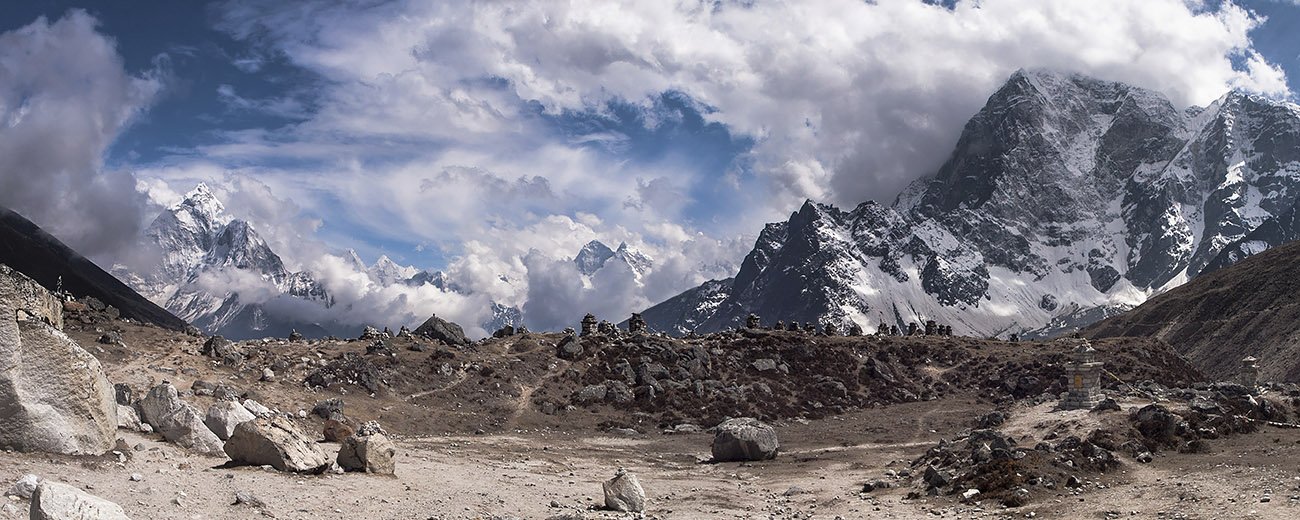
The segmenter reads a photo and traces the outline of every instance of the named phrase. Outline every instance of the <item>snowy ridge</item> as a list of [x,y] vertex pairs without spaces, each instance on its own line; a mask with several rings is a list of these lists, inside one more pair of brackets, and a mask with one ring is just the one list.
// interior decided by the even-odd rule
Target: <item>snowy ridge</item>
[[[750,312],[766,321],[855,323],[872,332],[881,324],[900,326],[931,319],[953,326],[956,333],[980,336],[1062,333],[1129,308],[1203,273],[1300,237],[1300,110],[1294,105],[1232,91],[1204,109],[1177,110],[1160,93],[1079,75],[1024,69],[1013,74],[966,125],[954,151],[939,171],[906,187],[889,208],[869,201],[848,212],[810,200],[785,223],[767,224],[730,287],[708,286],[708,294],[726,294],[720,303],[699,298],[705,286],[689,291],[644,313],[682,317],[677,322],[657,324],[659,329],[676,333],[717,330],[742,324]],[[694,301],[699,308],[679,308]]]

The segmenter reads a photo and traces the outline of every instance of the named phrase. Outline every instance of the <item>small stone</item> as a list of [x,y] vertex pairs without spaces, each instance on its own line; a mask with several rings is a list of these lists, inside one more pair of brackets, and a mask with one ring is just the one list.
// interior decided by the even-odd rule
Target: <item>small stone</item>
[[265,507],[265,503],[259,498],[250,492],[244,491],[237,491],[235,494],[235,501],[232,505],[247,505],[256,508],[260,508]]
[[30,499],[41,481],[41,478],[34,474],[25,474],[16,481],[9,489],[6,493],[7,496],[16,496],[25,499]]
[[129,480],[135,482],[139,482],[143,480],[143,475],[139,473],[132,473],[129,478]]
[[606,508],[613,511],[626,512],[643,512],[645,507],[645,494],[636,476],[620,468],[612,479],[603,483],[603,488]]

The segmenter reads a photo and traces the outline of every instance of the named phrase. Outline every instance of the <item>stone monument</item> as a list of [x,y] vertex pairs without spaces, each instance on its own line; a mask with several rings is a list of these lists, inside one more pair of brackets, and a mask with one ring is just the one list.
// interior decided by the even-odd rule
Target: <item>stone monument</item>
[[1072,359],[1065,367],[1065,376],[1068,389],[1061,403],[1061,409],[1067,410],[1078,409],[1090,409],[1097,405],[1105,397],[1101,393],[1101,379],[1102,363],[1096,360],[1096,351],[1087,340],[1082,340],[1072,353]]

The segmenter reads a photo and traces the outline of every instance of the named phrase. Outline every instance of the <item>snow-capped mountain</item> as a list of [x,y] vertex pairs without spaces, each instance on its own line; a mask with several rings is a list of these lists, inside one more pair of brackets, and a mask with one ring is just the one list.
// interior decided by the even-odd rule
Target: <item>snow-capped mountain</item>
[[627,265],[638,276],[643,275],[653,267],[653,260],[639,251],[628,246],[625,242],[620,244],[617,249],[613,250],[598,240],[592,240],[585,245],[574,258],[574,262],[581,274],[585,276],[593,275],[602,268],[611,260],[619,261]]
[[142,272],[127,273],[123,268],[114,269],[120,276],[147,297],[205,332],[222,334],[234,338],[286,335],[293,328],[308,334],[323,335],[329,332],[329,324],[309,323],[268,311],[264,303],[280,298],[295,298],[329,306],[332,301],[326,290],[308,272],[290,273],[281,259],[246,221],[232,218],[207,185],[201,183],[180,202],[164,210],[145,231],[145,246],[155,251],[159,259],[157,265]]
[[[343,335],[353,334],[360,324],[308,322],[302,316],[324,313],[303,312],[307,303],[319,310],[334,307],[335,300],[311,272],[289,272],[282,260],[248,222],[230,216],[208,186],[200,184],[180,202],[164,210],[147,229],[143,246],[157,251],[157,265],[134,272],[119,266],[114,270],[116,275],[154,302],[204,331],[236,339],[286,335],[294,329],[308,336]],[[411,287],[430,285],[442,291],[464,293],[445,273],[424,271],[398,264],[384,255],[368,266],[354,250],[347,250],[342,256],[354,271],[365,274],[370,283],[383,287],[401,284]],[[481,327],[490,332],[508,324],[517,325],[523,322],[519,309],[493,303],[490,316]]]
[[[956,333],[976,335],[1065,331],[1132,307],[1207,270],[1216,269],[1300,235],[1295,205],[1300,192],[1300,106],[1233,91],[1205,108],[1177,109],[1161,94],[1120,83],[1053,71],[1017,71],[966,125],[954,151],[937,173],[912,184],[889,207],[868,201],[849,211],[809,201],[786,221],[767,225],[731,283],[714,281],[645,311],[650,327],[673,332],[716,330],[741,324],[751,311],[770,324],[777,320],[855,322],[872,332],[881,323],[901,326],[931,318],[954,327]],[[692,301],[698,308],[679,308]]]

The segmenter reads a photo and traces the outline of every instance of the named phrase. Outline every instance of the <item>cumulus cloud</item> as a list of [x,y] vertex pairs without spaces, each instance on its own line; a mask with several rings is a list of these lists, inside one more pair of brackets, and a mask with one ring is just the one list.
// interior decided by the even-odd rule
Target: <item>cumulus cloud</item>
[[[624,311],[661,300],[708,277],[729,276],[763,221],[782,218],[805,197],[849,206],[871,198],[886,202],[906,184],[939,168],[966,121],[1017,67],[1043,67],[1079,72],[1159,90],[1179,104],[1205,104],[1232,87],[1281,96],[1288,92],[1282,71],[1255,51],[1248,35],[1262,20],[1231,2],[1208,6],[1181,0],[960,1],[949,7],[908,0],[792,2],[391,2],[294,5],[235,0],[220,7],[222,29],[322,78],[305,120],[280,128],[228,132],[224,141],[197,151],[224,168],[255,170],[270,191],[312,212],[363,230],[373,240],[427,244],[451,259],[446,270],[476,295],[525,308],[538,325],[559,325],[588,310]],[[646,127],[680,123],[658,106],[666,92],[687,100],[706,118],[754,144],[726,172],[708,171],[691,164],[647,164],[627,157],[629,136],[606,129],[566,136],[551,123],[576,114],[610,118],[612,105],[640,107]],[[638,279],[616,269],[588,281],[577,277],[568,260],[585,241],[598,238],[612,245],[625,240],[656,258],[656,270]],[[451,306],[481,304],[375,290],[352,299],[388,309],[382,298]],[[229,101],[253,108],[263,101],[232,97]]]
[[131,172],[104,168],[104,154],[115,138],[147,106],[159,90],[161,82],[154,76],[134,76],[127,72],[112,40],[97,31],[96,21],[83,11],[75,10],[53,23],[43,17],[28,25],[0,35],[0,204],[19,212],[87,256],[113,255],[135,241],[149,199],[136,189],[137,181]]
[[[1044,2],[1020,0],[962,1],[951,8],[908,0],[822,2],[539,2],[522,4],[393,2],[360,11],[339,5],[321,8],[306,18],[296,9],[270,13],[239,2],[226,22],[236,34],[267,33],[292,60],[337,81],[367,86],[338,92],[370,93],[364,105],[396,131],[413,126],[447,131],[496,132],[511,129],[517,105],[488,79],[504,79],[513,98],[538,103],[548,111],[591,110],[614,98],[644,104],[665,91],[680,91],[714,110],[709,116],[741,134],[755,136],[759,170],[777,191],[773,203],[785,209],[804,196],[847,204],[893,195],[905,182],[936,169],[966,119],[995,87],[1018,67],[1046,67],[1083,72],[1161,90],[1180,104],[1205,104],[1232,87],[1282,95],[1287,89],[1280,70],[1252,49],[1248,34],[1261,20],[1231,2],[1209,10],[1178,0],[1127,1],[1121,0]],[[371,123],[338,102],[340,121]],[[410,117],[386,118],[395,107]],[[1233,58],[1245,58],[1245,68],[1233,68]],[[413,99],[423,100],[416,112],[409,111]]]

